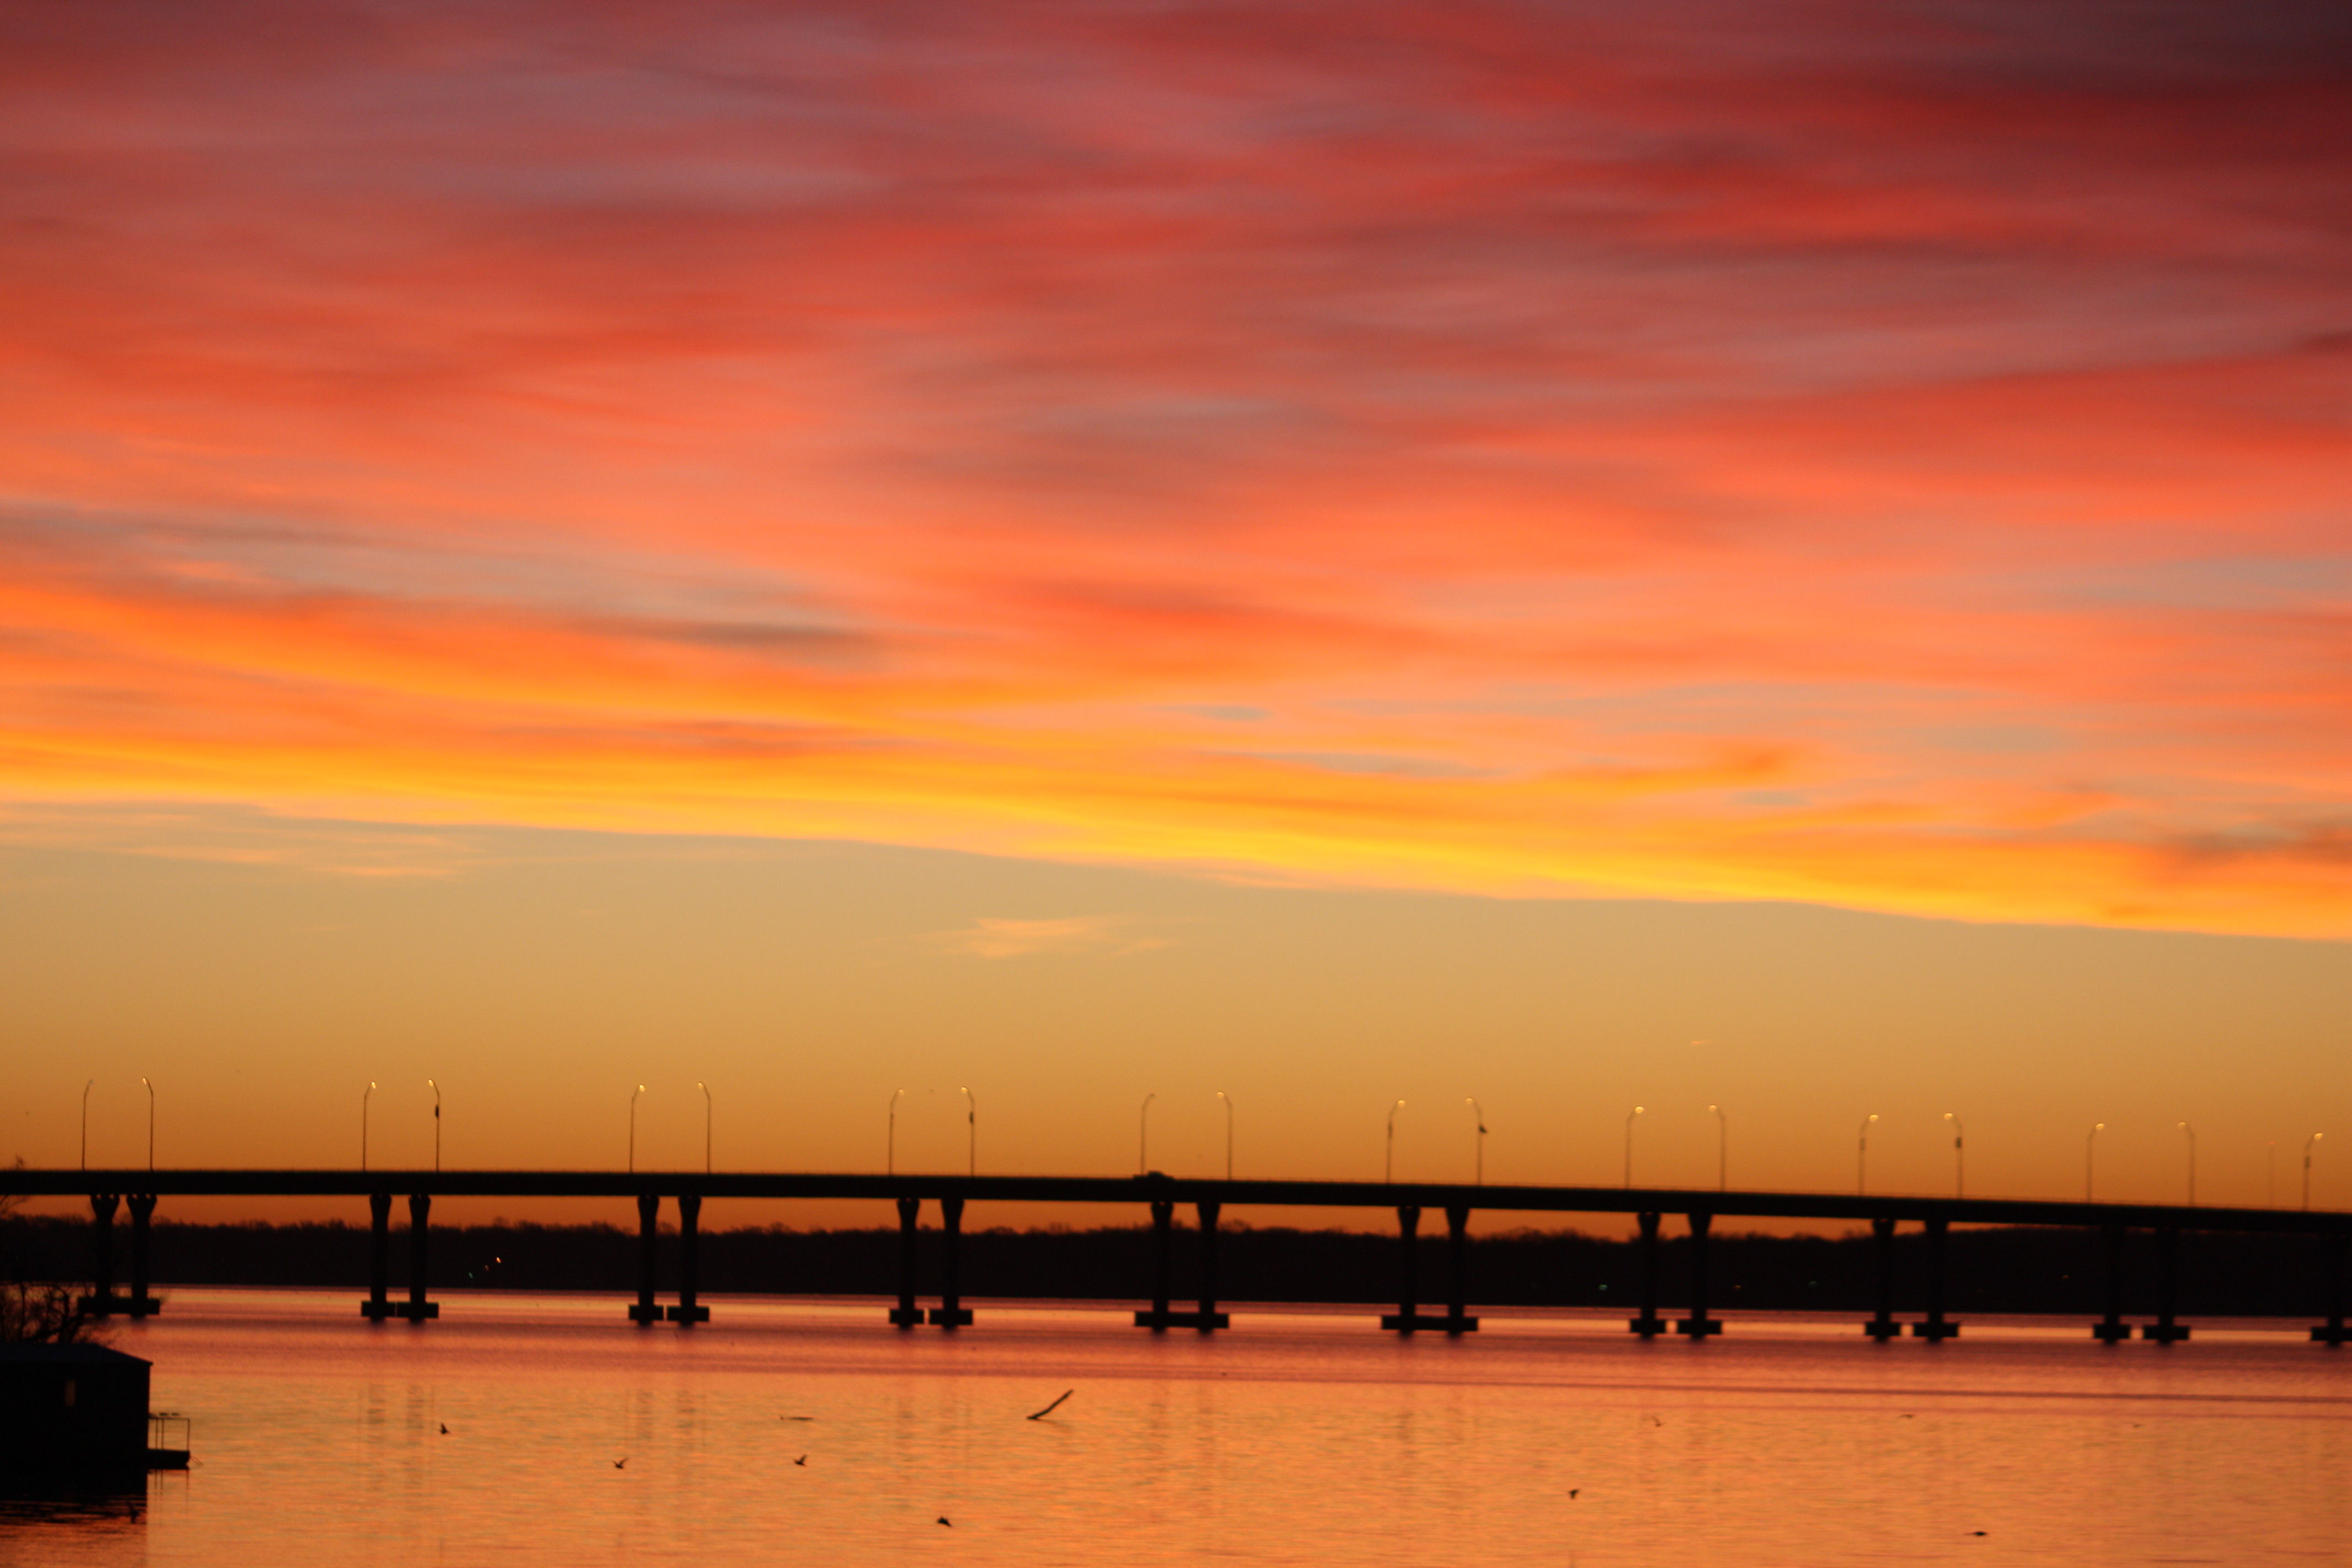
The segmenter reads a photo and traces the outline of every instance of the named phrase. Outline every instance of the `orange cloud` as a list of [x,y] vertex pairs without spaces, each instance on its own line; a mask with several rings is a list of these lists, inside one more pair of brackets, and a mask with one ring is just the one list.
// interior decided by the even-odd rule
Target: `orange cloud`
[[0,790],[15,800],[236,801],[285,812],[855,837],[1419,886],[1803,899],[1894,910],[2330,935],[2352,932],[2343,477],[2348,384],[2341,57],[2317,8],[2176,16],[2119,34],[2103,8],[1950,7],[1935,27],[1845,4],[1683,18],[1423,5],[1145,14],[1065,4],[985,28],[963,11],[552,7],[377,13],[260,4],[126,33],[73,11],[18,15],[0,59]]

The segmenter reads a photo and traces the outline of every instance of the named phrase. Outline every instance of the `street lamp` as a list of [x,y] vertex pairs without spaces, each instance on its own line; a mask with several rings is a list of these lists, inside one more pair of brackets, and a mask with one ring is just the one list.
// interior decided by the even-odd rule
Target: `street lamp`
[[1475,1184],[1483,1185],[1483,1144],[1488,1130],[1484,1123],[1483,1110],[1475,1099],[1465,1097],[1465,1103],[1473,1110],[1475,1125]]
[[1719,1106],[1711,1104],[1707,1109],[1718,1119],[1718,1191],[1727,1190],[1727,1118]]
[[1857,1196],[1863,1195],[1865,1192],[1867,1134],[1871,1126],[1881,1119],[1877,1114],[1871,1114],[1860,1124],[1857,1145]]
[[637,1099],[646,1091],[646,1086],[640,1084],[634,1090],[629,1102],[629,1128],[628,1167],[629,1173],[634,1173],[635,1120]]
[[1952,1124],[1954,1134],[1955,1167],[1955,1198],[1965,1197],[1964,1129],[1960,1119],[1954,1113],[1946,1113],[1942,1119]]
[[378,1085],[372,1079],[362,1096],[362,1155],[360,1163],[360,1170],[364,1173],[368,1167],[368,1138],[369,1103],[373,1090]]
[[1231,1183],[1234,1173],[1234,1103],[1225,1091],[1217,1091],[1217,1098],[1224,1102],[1227,1112],[1228,1131],[1226,1154],[1226,1179]]
[[1644,1107],[1636,1105],[1630,1113],[1625,1123],[1623,1173],[1625,1188],[1631,1188],[1631,1162],[1634,1120],[1644,1113]]
[[886,1174],[895,1174],[895,1127],[896,1107],[899,1100],[907,1091],[902,1088],[895,1089],[888,1104],[888,1116],[886,1138]]
[[2267,1142],[2266,1150],[2266,1194],[2265,1206],[2275,1208],[2275,1154],[2277,1141],[2273,1139]]
[[2104,1130],[2105,1122],[2095,1123],[2086,1137],[2085,1176],[2085,1203],[2094,1202],[2094,1165],[2093,1161],[2097,1133]]
[[1139,1174],[1148,1173],[1148,1113],[1150,1103],[1156,1099],[1156,1091],[1147,1093],[1139,1112]]
[[[146,1087],[150,1100],[149,1134],[148,1142],[149,1167],[151,1172],[154,1169],[155,1156],[155,1097],[152,1081],[142,1076],[141,1082]],[[2306,1156],[2306,1191],[2308,1186],[2307,1178],[2308,1158]]]
[[709,1173],[713,1168],[712,1147],[713,1106],[711,1094],[706,1084],[698,1081],[696,1087],[705,1094],[706,1103],[706,1174]]
[[959,1089],[968,1100],[968,1174],[976,1176],[976,1100],[968,1087]]
[[2196,1135],[2191,1125],[2184,1121],[2179,1123],[2179,1130],[2184,1132],[2188,1141],[2188,1172],[2187,1196],[2188,1206],[2196,1207]]
[[434,1111],[435,1128],[435,1172],[438,1173],[442,1166],[441,1119],[442,1113],[442,1095],[435,1079],[428,1078],[428,1087],[432,1089],[436,1098]]
[[2303,1163],[2303,1179],[2304,1183],[2303,1207],[2307,1212],[2311,1206],[2310,1198],[2311,1171],[2314,1145],[2324,1139],[2324,1133],[2315,1132],[2306,1141]]
[[81,1168],[87,1170],[87,1144],[88,1102],[90,1090],[94,1086],[94,1078],[87,1082],[81,1103]]
[[1395,1112],[1406,1103],[1401,1099],[1393,1102],[1388,1112],[1387,1122],[1386,1163],[1384,1168],[1384,1183],[1393,1183],[1393,1142]]

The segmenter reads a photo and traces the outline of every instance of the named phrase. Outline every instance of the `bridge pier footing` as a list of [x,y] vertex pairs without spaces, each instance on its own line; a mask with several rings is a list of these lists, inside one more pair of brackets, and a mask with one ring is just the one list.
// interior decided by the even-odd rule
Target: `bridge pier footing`
[[902,1330],[922,1325],[926,1315],[917,1304],[919,1224],[920,1198],[901,1197],[896,1201],[900,1225],[900,1284],[898,1305],[889,1314],[888,1321]]
[[1698,1342],[1721,1332],[1722,1323],[1709,1315],[1708,1241],[1712,1215],[1696,1211],[1687,1216],[1692,1249],[1692,1303],[1688,1316],[1675,1322],[1676,1332]]
[[667,1320],[685,1327],[709,1321],[709,1308],[698,1304],[698,1215],[702,1198],[697,1194],[681,1194],[677,1200],[679,1211],[679,1301],[666,1310]]
[[1877,1309],[1874,1317],[1864,1324],[1865,1333],[1881,1344],[1903,1335],[1904,1326],[1893,1317],[1895,1256],[1893,1243],[1896,1227],[1895,1219],[1880,1217],[1871,1221],[1878,1283]]
[[1911,1324],[1910,1332],[1931,1343],[1959,1335],[1960,1325],[1947,1320],[1943,1311],[1944,1247],[1949,1221],[1941,1217],[1929,1217],[1925,1223],[1927,1278],[1927,1315],[1925,1321]]
[[2175,1321],[2175,1285],[2178,1232],[2175,1227],[2159,1227],[2157,1233],[2158,1258],[2158,1321],[2141,1327],[2141,1336],[2147,1341],[2166,1344],[2186,1341],[2190,1337],[2190,1329]]
[[635,1198],[640,1222],[638,1298],[627,1311],[631,1321],[644,1326],[666,1321],[666,1314],[657,1302],[657,1229],[660,1197],[656,1193],[639,1193]]
[[964,1306],[964,1199],[939,1199],[939,1303],[923,1316],[935,1328],[969,1328],[971,1324],[971,1310]]
[[150,1248],[152,1218],[158,1201],[157,1194],[131,1194],[127,1201],[131,1218],[131,1255],[130,1296],[121,1303],[121,1310],[134,1319],[160,1313],[162,1302],[150,1293]]
[[1467,1313],[1467,1226],[1472,1210],[1465,1205],[1447,1207],[1448,1235],[1448,1308],[1443,1327],[1450,1336],[1476,1331],[1480,1321]]
[[121,1201],[119,1193],[92,1194],[89,1200],[92,1215],[92,1292],[77,1300],[77,1307],[84,1314],[99,1317],[110,1316],[117,1309],[118,1298],[113,1289],[113,1219]]
[[1229,1327],[1229,1315],[1216,1310],[1217,1286],[1216,1252],[1222,1205],[1219,1201],[1203,1200],[1195,1204],[1200,1237],[1200,1290],[1197,1312],[1177,1315],[1172,1326],[1190,1327],[1204,1332]]
[[1643,1283],[1639,1303],[1639,1314],[1629,1321],[1629,1331],[1647,1340],[1666,1331],[1667,1324],[1657,1315],[1658,1279],[1658,1237],[1661,1216],[1658,1212],[1641,1212],[1637,1217],[1641,1245]]
[[2123,1321],[2125,1227],[2110,1225],[2103,1228],[2106,1255],[2107,1307],[2104,1319],[2091,1329],[2094,1337],[2110,1345],[2130,1339],[2132,1327]]
[[960,1254],[961,1223],[965,1200],[957,1196],[940,1199],[943,1225],[941,1306],[927,1313],[929,1324],[950,1330],[972,1323],[972,1311],[961,1306],[960,1283]]
[[1397,1206],[1401,1242],[1400,1309],[1396,1313],[1381,1315],[1380,1322],[1382,1329],[1409,1334],[1423,1329],[1440,1330],[1445,1321],[1438,1316],[1423,1314],[1418,1311],[1417,1265],[1418,1258],[1417,1229],[1422,1212],[1420,1206],[1408,1205]]
[[1153,1274],[1152,1306],[1148,1310],[1135,1312],[1135,1325],[1163,1332],[1169,1326],[1171,1297],[1171,1256],[1173,1202],[1154,1199],[1150,1205],[1152,1226]]
[[389,1296],[390,1216],[394,1196],[388,1192],[370,1194],[371,1228],[370,1296],[360,1304],[361,1315],[378,1324],[395,1315]]
[[410,1286],[408,1300],[398,1305],[396,1314],[416,1325],[438,1318],[440,1303],[428,1300],[427,1269],[431,1194],[416,1193],[410,1194]]

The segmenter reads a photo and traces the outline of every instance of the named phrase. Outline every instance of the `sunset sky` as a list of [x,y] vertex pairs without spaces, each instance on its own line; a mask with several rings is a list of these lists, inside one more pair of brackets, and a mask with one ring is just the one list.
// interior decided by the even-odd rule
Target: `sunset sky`
[[[1658,1099],[1659,1179],[1712,1180],[1709,1102],[1735,1102],[1757,1184],[1850,1185],[1859,1116],[1888,1113],[1888,1182],[1946,1182],[1945,1110],[1983,1126],[1986,1190],[2077,1193],[2088,1123],[2114,1122],[2117,1179],[2168,1196],[2189,1118],[2221,1196],[2260,1202],[2273,1139],[2284,1186],[2310,1131],[2352,1140],[2352,17],[2322,3],[1268,5],[290,4],[0,6],[0,1025],[1,1158],[70,1163],[84,1080],[127,1160],[144,1074],[173,1082],[173,1163],[345,1163],[366,1080],[472,1079],[466,1163],[610,1163],[627,1090],[660,1077],[665,1158],[698,1161],[696,1079],[733,1084],[739,1165],[875,1166],[886,1097],[985,1093],[998,1169],[1129,1169],[1142,1095],[1206,1174],[1219,1087],[1255,1106],[1263,1173],[1376,1175],[1386,1104],[1488,1106],[1490,1173],[1613,1181],[1630,1105]],[[1469,1146],[1430,1109],[1412,1157],[1447,1175]],[[924,1109],[908,1134],[936,1169],[961,1159]],[[2352,1204],[2352,1146],[2320,1193]]]

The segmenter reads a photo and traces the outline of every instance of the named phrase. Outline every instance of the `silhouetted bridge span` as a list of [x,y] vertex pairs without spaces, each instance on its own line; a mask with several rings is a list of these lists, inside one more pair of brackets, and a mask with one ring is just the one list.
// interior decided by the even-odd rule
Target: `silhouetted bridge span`
[[[1944,1310],[1942,1238],[1952,1225],[2090,1227],[2106,1237],[2108,1308],[2091,1332],[2108,1343],[2132,1337],[2123,1311],[2122,1249],[2127,1230],[2154,1232],[2158,1261],[2156,1321],[2138,1326],[2143,1337],[2167,1344],[2189,1337],[2173,1313],[2175,1240],[2182,1230],[2308,1235],[2323,1254],[2326,1321],[2310,1337],[2333,1348],[2343,1343],[2352,1213],[2113,1203],[1653,1188],[1195,1179],[1158,1174],[1125,1178],[660,1172],[57,1170],[0,1170],[0,1194],[89,1196],[96,1237],[91,1312],[144,1315],[160,1310],[147,1285],[148,1227],[160,1197],[170,1196],[365,1197],[373,1218],[372,1289],[362,1314],[421,1322],[439,1315],[425,1287],[433,1197],[634,1198],[640,1216],[640,1271],[632,1320],[694,1324],[710,1314],[698,1300],[696,1235],[705,1199],[893,1201],[903,1237],[900,1288],[891,1323],[957,1328],[972,1321],[960,1296],[958,1236],[968,1202],[1145,1205],[1154,1225],[1153,1307],[1135,1314],[1139,1327],[1218,1329],[1228,1321],[1217,1307],[1215,1251],[1220,1213],[1227,1206],[1394,1209],[1402,1239],[1398,1312],[1381,1317],[1385,1329],[1458,1333],[1472,1331],[1462,1258],[1472,1212],[1635,1215],[1644,1259],[1639,1310],[1628,1327],[1645,1337],[1671,1331],[1699,1341],[1722,1330],[1709,1302],[1706,1240],[1716,1218],[1868,1221],[1878,1244],[1880,1300],[1864,1331],[1882,1341],[1905,1333],[1935,1342],[1960,1331]],[[1672,1322],[1659,1315],[1657,1244],[1663,1215],[1685,1216],[1691,1247],[1690,1299]],[[1897,1226],[1922,1226],[1927,1246],[1924,1313],[1906,1325],[1895,1318],[1892,1251]],[[1445,1310],[1423,1312],[1413,1241],[1424,1210],[1444,1214],[1450,1246]],[[1172,1215],[1185,1203],[1198,1214],[1198,1310],[1172,1309],[1169,1288]],[[939,1204],[943,1238],[935,1308],[918,1307],[917,1234],[923,1203]],[[676,1202],[678,1228],[677,1303],[658,1305],[656,1240],[663,1199]],[[395,1194],[407,1195],[411,1287],[405,1301],[390,1296],[391,1216]],[[112,1289],[112,1223],[126,1197],[132,1226],[130,1292]]]

